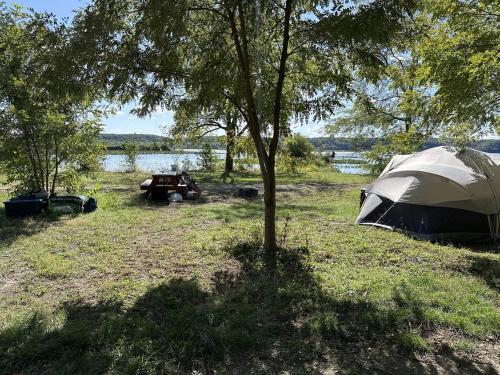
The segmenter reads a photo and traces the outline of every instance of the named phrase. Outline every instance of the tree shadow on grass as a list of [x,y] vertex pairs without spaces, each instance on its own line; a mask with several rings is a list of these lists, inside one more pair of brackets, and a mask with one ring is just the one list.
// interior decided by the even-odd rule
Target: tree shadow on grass
[[130,195],[130,198],[126,202],[126,206],[130,207],[134,207],[151,208],[168,206],[170,203],[168,199],[168,195],[164,194],[165,195],[158,195],[150,196],[144,192],[135,192]]
[[[151,289],[139,298],[131,308],[125,308],[117,301],[104,301],[95,305],[79,301],[62,304],[61,309],[65,318],[60,325],[40,314],[0,333],[0,373],[55,373],[88,374],[111,372],[126,374],[149,373],[189,373],[195,370],[201,373],[289,373],[293,374],[320,373],[331,370],[341,374],[354,373],[398,373],[411,374],[436,373],[436,368],[423,366],[417,359],[415,349],[397,337],[404,337],[408,323],[421,323],[420,303],[402,289],[394,296],[394,306],[383,308],[368,302],[343,301],[333,298],[324,291],[307,263],[307,248],[280,251],[278,272],[271,276],[263,270],[261,252],[255,244],[241,244],[229,250],[241,266],[238,271],[213,274],[213,287],[208,290],[195,279],[175,279]],[[472,363],[461,363],[460,372],[448,368],[448,373],[481,373]],[[446,361],[455,361],[453,353],[448,353]]]
[[483,252],[496,253],[500,253],[500,242],[496,241],[495,242],[489,241],[483,241],[483,242],[459,244],[460,245],[469,250],[475,252]]
[[242,200],[238,202],[233,202],[228,205],[210,205],[205,207],[203,211],[204,214],[215,217],[216,219],[228,221],[245,220],[251,219],[256,220],[261,219],[263,211],[263,204],[259,201],[250,201]]
[[471,262],[468,272],[478,276],[482,278],[488,285],[492,290],[500,291],[500,261],[493,259],[483,257],[475,256],[469,256],[469,259]]
[[[139,207],[147,209],[152,209],[160,207],[165,207],[171,205],[167,194],[157,194],[150,197],[147,193],[141,192],[134,192],[125,203],[125,206],[130,207]],[[187,205],[194,205],[207,203],[208,201],[204,195],[196,199],[187,199],[183,200],[182,204]]]
[[[203,212],[218,219],[227,221],[246,220],[258,220],[262,217],[264,209],[262,201],[253,199],[254,200],[241,198],[237,201],[233,201],[228,205],[212,205],[205,207]],[[327,218],[332,217],[335,213],[334,209],[327,207],[308,206],[304,205],[283,203],[278,206],[277,211],[278,219],[288,216],[299,217],[302,215],[311,218]]]
[[30,236],[40,232],[46,229],[50,226],[59,221],[60,217],[56,215],[45,213],[40,214],[35,216],[31,216],[23,218],[7,218],[5,214],[5,208],[0,206],[0,245],[11,245],[18,238],[22,236]]

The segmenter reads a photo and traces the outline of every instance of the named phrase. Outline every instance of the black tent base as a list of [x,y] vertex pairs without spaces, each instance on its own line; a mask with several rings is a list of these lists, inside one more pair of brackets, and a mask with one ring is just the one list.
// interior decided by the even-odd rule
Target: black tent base
[[[358,217],[356,224],[370,225],[402,232],[412,237],[435,242],[461,243],[466,242],[491,241],[497,236],[492,236],[488,216],[470,211],[452,208],[425,206],[401,203],[396,203],[386,198],[376,196],[381,202],[363,217]],[[369,195],[366,200],[371,200]]]
[[427,234],[417,233],[399,228],[383,225],[376,223],[368,223],[357,223],[366,226],[372,226],[396,232],[403,234],[414,239],[432,242],[442,244],[454,244],[479,243],[483,243],[494,242],[489,234],[481,233],[439,233]]

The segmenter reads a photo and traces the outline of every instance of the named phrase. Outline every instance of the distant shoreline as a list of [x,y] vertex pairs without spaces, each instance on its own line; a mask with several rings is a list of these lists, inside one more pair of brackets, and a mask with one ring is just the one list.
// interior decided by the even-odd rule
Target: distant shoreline
[[[208,136],[195,141],[185,140],[182,144],[175,143],[172,139],[162,136],[147,134],[115,134],[103,133],[99,135],[100,140],[106,145],[108,153],[113,154],[123,153],[123,143],[128,141],[137,143],[141,153],[147,154],[152,153],[160,153],[181,154],[185,153],[182,149],[199,149],[203,144],[208,143],[215,150],[221,150],[225,149],[224,137],[218,136]],[[367,139],[362,141],[351,138],[343,137],[306,137],[317,152],[329,152],[333,151],[358,152],[365,150],[369,150],[377,141],[377,139]],[[469,146],[480,151],[491,153],[500,153],[500,139],[487,138]],[[431,138],[424,145],[423,149],[444,145],[439,139]],[[170,151],[175,145],[176,149]]]
[[[138,155],[163,154],[174,154],[178,155],[189,154],[196,154],[200,152],[200,150],[198,149],[183,149],[181,150],[139,150]],[[108,149],[106,153],[108,155],[125,155],[124,151],[122,150],[115,150],[117,149],[110,150]],[[221,150],[215,149],[212,151],[218,154],[226,153],[225,152],[225,150]]]
[[[197,154],[202,150],[198,149],[182,149],[180,150],[139,150],[138,155],[164,154],[184,155],[185,154]],[[108,155],[125,155],[124,150],[118,150],[114,149],[112,150],[107,150],[105,154]],[[221,149],[213,149],[212,151],[217,154],[225,154],[227,150]],[[339,154],[346,153],[353,153],[356,151],[346,150],[338,150],[335,152]],[[358,159],[354,159],[352,160],[358,160],[354,162],[359,162],[359,159]]]

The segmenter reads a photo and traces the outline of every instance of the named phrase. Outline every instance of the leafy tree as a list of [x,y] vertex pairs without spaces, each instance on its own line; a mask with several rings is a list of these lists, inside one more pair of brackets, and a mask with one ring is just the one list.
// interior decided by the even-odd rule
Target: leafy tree
[[498,120],[498,74],[500,66],[498,62],[498,10],[495,1],[428,0],[419,2],[420,11],[417,17],[409,19],[406,24],[404,37],[399,39],[384,52],[386,64],[381,76],[376,76],[374,82],[370,82],[371,76],[364,71],[358,72],[359,87],[356,99],[350,109],[329,127],[330,132],[365,138],[377,139],[375,145],[365,155],[376,166],[375,170],[381,169],[392,155],[399,153],[412,153],[422,148],[426,140],[433,136],[439,137],[446,143],[462,147],[471,144],[481,136],[490,133]]
[[147,115],[160,106],[175,109],[178,104],[193,88],[208,95],[223,92],[228,86],[228,74],[233,74],[233,92],[242,92],[242,110],[258,157],[264,188],[264,244],[266,263],[270,270],[276,267],[276,155],[280,138],[289,132],[289,124],[293,117],[299,120],[327,118],[351,91],[350,82],[352,68],[359,65],[379,66],[378,50],[399,27],[402,16],[414,2],[399,0],[359,2],[343,1],[278,0],[270,2],[234,0],[128,1],[95,0],[92,4],[75,19],[81,40],[79,48],[88,60],[87,66],[103,68],[96,72],[97,81],[107,86],[111,97],[121,101],[128,101],[139,96],[138,115]]
[[245,132],[246,128],[244,120],[236,108],[227,99],[221,98],[217,100],[211,100],[209,107],[203,108],[205,106],[192,98],[181,101],[176,108],[175,117],[175,124],[170,130],[170,135],[175,138],[179,138],[183,139],[187,136],[192,139],[200,139],[213,132],[222,131],[225,133],[226,152],[224,173],[229,174],[233,172],[234,166],[234,155],[236,151],[237,138]]
[[383,50],[381,55],[385,66],[374,73],[369,70],[357,70],[356,85],[356,96],[350,108],[334,120],[333,124],[327,126],[327,130],[333,135],[346,135],[358,140],[376,140],[369,151],[365,152],[365,157],[374,168],[374,172],[379,172],[394,154],[407,154],[420,150],[424,144],[441,126],[441,120],[437,108],[437,101],[432,90],[422,82],[418,72],[422,65],[414,49],[418,36],[419,28],[412,19],[408,19],[403,28],[401,36]]
[[[499,52],[500,34],[498,29],[500,13],[498,0],[426,0],[420,2],[421,11],[417,21],[423,29],[417,51],[423,63],[419,73],[422,79],[434,86],[439,104],[438,109],[451,136],[459,134],[462,144],[466,134],[471,138],[482,134],[491,132],[493,128],[499,125],[498,110],[500,104],[499,85],[499,75],[500,71]],[[466,129],[466,133],[455,128]]]
[[[202,138],[214,132],[223,132],[225,136],[226,155],[225,160],[225,175],[230,174],[234,168],[234,155],[238,138],[246,132],[248,119],[244,106],[243,90],[240,79],[241,74],[236,59],[227,58],[218,60],[217,75],[198,82],[185,87],[185,96],[175,104],[175,123],[169,134],[177,138],[183,138],[187,136],[194,140]],[[206,61],[202,59],[191,59],[190,71],[205,74],[207,69]]]
[[125,157],[125,163],[129,172],[133,172],[135,171],[137,166],[136,164],[139,153],[140,148],[138,143],[134,141],[125,141],[122,146]]
[[101,112],[93,106],[94,93],[77,79],[78,72],[73,64],[69,46],[70,33],[65,26],[60,24],[50,15],[35,12],[25,13],[18,7],[7,8],[0,6],[0,158],[10,181],[15,182],[19,189],[43,189],[53,194],[61,177],[61,170],[68,175],[74,171],[94,166],[104,147],[96,140],[101,128],[98,120]]

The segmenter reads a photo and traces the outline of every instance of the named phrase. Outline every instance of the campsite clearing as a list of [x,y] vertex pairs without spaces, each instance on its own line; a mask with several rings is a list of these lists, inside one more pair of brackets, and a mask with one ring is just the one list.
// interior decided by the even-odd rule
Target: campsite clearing
[[[202,373],[267,373],[271,372],[408,373],[499,373],[500,301],[500,257],[498,244],[457,247],[413,240],[395,232],[353,225],[359,206],[359,188],[369,182],[369,177],[316,172],[278,177],[279,270],[273,277],[264,272],[258,239],[262,230],[262,201],[234,197],[239,186],[259,187],[259,174],[236,174],[235,185],[223,184],[213,175],[194,174],[205,193],[196,201],[179,204],[146,201],[136,186],[149,175],[142,173],[103,173],[97,176],[99,210],[87,215],[7,220],[0,208],[0,373],[154,373],[198,371]],[[0,198],[7,198],[6,190],[0,190]],[[86,182],[90,189],[96,184],[96,180]]]

